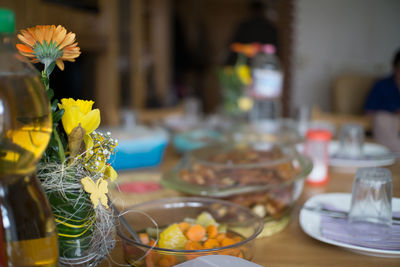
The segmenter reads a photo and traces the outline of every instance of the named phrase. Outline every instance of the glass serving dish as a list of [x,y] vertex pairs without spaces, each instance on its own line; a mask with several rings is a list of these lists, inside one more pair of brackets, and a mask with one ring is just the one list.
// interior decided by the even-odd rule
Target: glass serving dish
[[247,124],[241,125],[238,130],[231,134],[230,133],[231,140],[235,142],[256,143],[265,143],[281,145],[292,145],[304,142],[304,139],[300,133],[299,123],[291,119],[279,119],[275,120],[262,120]]
[[227,200],[247,207],[264,219],[265,226],[261,236],[269,236],[282,230],[289,222],[291,210],[301,194],[306,176],[312,171],[312,161],[307,157],[298,153],[293,146],[281,146],[270,144],[259,145],[239,143],[225,143],[215,146],[202,148],[194,151],[181,160],[174,168],[164,174],[161,181],[162,185],[190,195],[204,196]]
[[[226,246],[208,249],[198,249],[194,250],[180,249],[167,249],[156,246],[146,245],[141,242],[137,242],[129,233],[122,223],[117,226],[118,235],[121,237],[124,256],[126,261],[131,265],[140,267],[144,266],[148,267],[157,266],[172,266],[200,256],[211,255],[230,255],[240,257],[250,261],[253,257],[253,252],[254,240],[261,232],[263,228],[263,221],[249,209],[240,205],[231,202],[207,198],[193,197],[177,197],[157,200],[143,203],[126,208],[122,213],[125,219],[136,232],[140,233],[154,229],[157,223],[157,240],[161,243],[160,233],[162,229],[176,223],[195,218],[201,213],[206,212],[210,214],[219,225],[224,225],[226,230],[226,235],[233,234],[240,237],[240,241]],[[175,238],[171,237],[168,240]]]

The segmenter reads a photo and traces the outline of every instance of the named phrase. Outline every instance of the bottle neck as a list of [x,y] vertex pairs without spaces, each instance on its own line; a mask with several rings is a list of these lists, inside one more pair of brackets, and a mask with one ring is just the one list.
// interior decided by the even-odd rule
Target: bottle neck
[[281,68],[280,62],[276,55],[277,54],[270,54],[263,52],[259,52],[253,59],[252,64],[251,64],[253,69],[265,69],[276,70],[280,70]]

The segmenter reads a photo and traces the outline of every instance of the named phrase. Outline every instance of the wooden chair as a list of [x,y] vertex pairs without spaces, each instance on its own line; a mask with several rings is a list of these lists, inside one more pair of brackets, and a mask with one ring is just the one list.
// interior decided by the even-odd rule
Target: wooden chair
[[376,76],[361,74],[344,74],[338,76],[333,83],[332,94],[333,92],[332,102],[333,112],[324,112],[317,106],[313,107],[311,116],[313,120],[327,121],[333,124],[338,131],[345,123],[357,123],[362,125],[367,133],[371,131],[372,129],[370,116],[364,113],[363,107],[368,93],[376,79]]

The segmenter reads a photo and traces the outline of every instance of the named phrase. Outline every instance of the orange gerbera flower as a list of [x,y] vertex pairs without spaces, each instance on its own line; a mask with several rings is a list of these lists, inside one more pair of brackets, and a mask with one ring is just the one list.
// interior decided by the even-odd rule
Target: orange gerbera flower
[[31,58],[31,62],[35,63],[40,62],[45,64],[45,70],[55,61],[57,65],[62,71],[64,69],[64,65],[63,61],[67,61],[74,62],[76,58],[81,54],[80,49],[77,45],[79,44],[75,40],[76,35],[70,31],[68,34],[66,29],[60,25],[57,26],[53,25],[38,25],[38,26],[22,30],[18,37],[24,44],[17,44],[16,46],[20,53],[26,57]]
[[251,58],[252,57],[259,51],[260,44],[256,43],[247,44],[237,43],[233,43],[231,46],[231,50],[237,53],[242,53]]

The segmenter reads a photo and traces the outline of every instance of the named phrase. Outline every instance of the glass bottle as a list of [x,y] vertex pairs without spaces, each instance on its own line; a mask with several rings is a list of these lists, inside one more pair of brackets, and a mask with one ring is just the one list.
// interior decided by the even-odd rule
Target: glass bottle
[[36,166],[49,141],[52,128],[52,122],[49,102],[37,70],[16,51],[14,39],[15,20],[12,10],[0,9],[0,198],[1,226],[0,232],[3,236],[0,248],[2,248],[0,259],[6,260],[0,265],[9,267],[18,266],[40,266],[44,267],[57,266],[58,258],[58,248],[56,228],[50,206],[46,197],[35,174]]
[[260,50],[254,57],[251,63],[251,68],[253,84],[251,92],[254,101],[254,105],[250,115],[251,120],[263,120],[267,119],[272,120],[277,119],[281,117],[281,97],[282,91],[283,75],[279,59],[276,54],[275,46],[270,44],[266,44],[261,46]]

